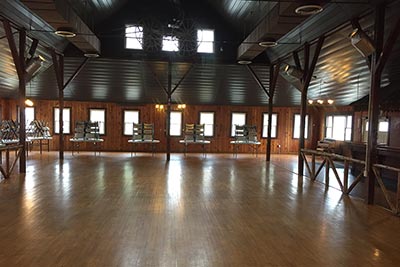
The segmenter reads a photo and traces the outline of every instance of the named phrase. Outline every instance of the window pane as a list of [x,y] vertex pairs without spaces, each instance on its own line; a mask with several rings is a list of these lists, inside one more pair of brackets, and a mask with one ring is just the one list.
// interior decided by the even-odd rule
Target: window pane
[[179,41],[177,37],[173,36],[164,36],[163,39],[162,46],[162,50],[165,51],[179,51]]
[[389,128],[389,123],[386,121],[381,121],[380,123],[379,121],[379,125],[378,129],[379,127],[378,131],[381,132],[388,132]]
[[[268,113],[264,113],[263,116],[263,122],[262,137],[267,138],[268,136]],[[272,121],[271,134],[271,138],[276,138],[277,126],[277,114],[272,114]]]
[[170,135],[173,136],[181,136],[182,128],[182,112],[178,111],[171,111],[170,120]]
[[103,109],[90,109],[90,116],[89,120],[92,122],[98,122],[99,126],[99,134],[105,134],[105,110]]
[[[70,134],[70,108],[64,108],[63,111],[63,133],[66,134]],[[60,132],[59,115],[59,108],[54,108],[54,132],[57,134],[61,133]]]
[[139,26],[127,26],[125,30],[126,48],[129,49],[142,49],[143,33],[143,27]]
[[25,127],[29,126],[29,125],[33,120],[34,122],[35,107],[26,107],[25,110],[25,123],[26,123]]
[[213,47],[214,45],[214,31],[212,30],[198,30],[197,35],[197,39],[198,45],[197,52],[202,53],[213,53],[214,51]]
[[[300,114],[295,114],[294,121],[293,138],[300,138]],[[305,120],[305,131],[304,138],[307,139],[308,137],[308,115],[306,115]]]
[[334,116],[333,119],[333,139],[341,141],[344,141],[345,135],[346,125],[347,125],[345,116]]
[[200,112],[200,124],[204,124],[204,135],[207,136],[212,136],[214,135],[213,130],[214,132],[214,113],[212,112]]
[[126,135],[132,135],[133,133],[133,123],[139,123],[139,111],[131,111],[125,110],[124,113],[124,125],[123,134]]
[[232,113],[231,135],[232,137],[235,136],[235,125],[245,125],[246,123],[246,113]]

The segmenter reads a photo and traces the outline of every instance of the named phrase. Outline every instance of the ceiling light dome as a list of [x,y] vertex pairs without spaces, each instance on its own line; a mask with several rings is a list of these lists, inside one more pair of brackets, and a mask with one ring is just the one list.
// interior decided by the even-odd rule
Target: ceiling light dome
[[278,44],[275,40],[271,39],[269,40],[267,40],[259,42],[259,46],[268,48],[276,46]]
[[250,60],[238,60],[237,63],[241,65],[248,65],[252,63],[252,61]]
[[96,58],[100,56],[97,52],[87,52],[83,54],[85,55],[84,56],[88,58]]
[[295,13],[299,15],[305,15],[303,16],[311,15],[319,13],[323,11],[323,7],[321,5],[315,4],[307,4],[299,6],[295,9]]
[[59,36],[62,37],[67,38],[71,38],[76,36],[76,34],[72,28],[66,27],[59,27],[54,33]]

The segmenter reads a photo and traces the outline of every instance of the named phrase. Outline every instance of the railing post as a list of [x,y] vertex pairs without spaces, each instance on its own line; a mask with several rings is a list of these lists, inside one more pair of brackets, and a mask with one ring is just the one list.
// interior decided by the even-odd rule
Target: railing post
[[397,179],[397,192],[396,197],[397,195],[396,204],[396,214],[399,214],[400,212],[400,172],[398,172]]
[[343,184],[344,193],[347,194],[348,190],[348,181],[349,167],[349,163],[346,159],[344,162],[344,186]]
[[312,155],[312,178],[314,181],[315,177],[315,159],[316,157],[314,152]]
[[329,172],[330,164],[328,159],[326,159],[325,172],[325,184],[327,188],[329,185]]

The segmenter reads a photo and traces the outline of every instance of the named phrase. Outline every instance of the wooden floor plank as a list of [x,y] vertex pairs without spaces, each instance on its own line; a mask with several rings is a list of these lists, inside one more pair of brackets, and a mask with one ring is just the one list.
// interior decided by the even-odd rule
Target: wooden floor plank
[[41,154],[34,152],[28,157],[27,172],[25,177],[14,172],[11,178],[0,183],[0,238],[2,246],[0,250],[0,266],[398,266],[400,261],[400,219],[378,206],[367,206],[363,201],[342,195],[340,191],[305,179],[300,187],[297,181],[297,175],[291,171],[298,169],[296,156],[273,155],[271,163],[266,163],[264,158],[240,154],[236,160],[229,154],[210,154],[204,159],[201,154],[173,154],[169,163],[165,162],[165,155],[157,154],[153,157],[149,154],[140,153],[134,158],[128,153],[104,153],[96,157],[91,153],[81,153],[74,156],[66,155],[64,162],[59,164],[56,152]]

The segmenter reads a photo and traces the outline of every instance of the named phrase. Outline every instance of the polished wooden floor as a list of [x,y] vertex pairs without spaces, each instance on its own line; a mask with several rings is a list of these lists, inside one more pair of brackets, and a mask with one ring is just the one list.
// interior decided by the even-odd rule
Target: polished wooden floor
[[320,183],[311,183],[306,178],[301,185],[295,172],[297,160],[294,156],[274,155],[270,164],[266,163],[263,157],[256,158],[251,155],[240,155],[235,160],[231,154],[208,155],[205,159],[199,154],[173,154],[170,162],[166,163],[164,155],[139,154],[131,158],[129,153],[104,153],[96,157],[91,153],[83,153],[73,156],[67,154],[64,162],[60,165],[55,152],[41,154],[35,152],[29,155],[26,177],[15,172],[11,179],[0,183],[0,266],[191,266],[400,266],[400,218],[377,206],[368,206],[360,199],[342,196],[341,192],[331,187],[327,188]]

